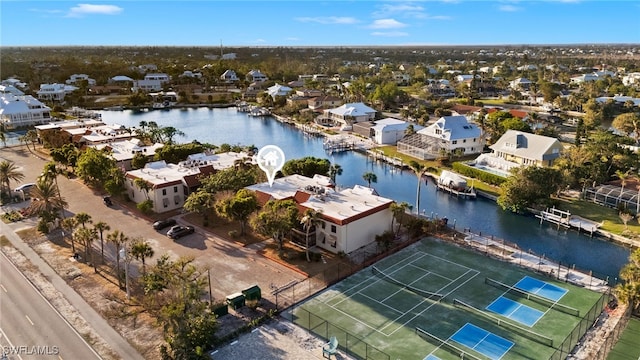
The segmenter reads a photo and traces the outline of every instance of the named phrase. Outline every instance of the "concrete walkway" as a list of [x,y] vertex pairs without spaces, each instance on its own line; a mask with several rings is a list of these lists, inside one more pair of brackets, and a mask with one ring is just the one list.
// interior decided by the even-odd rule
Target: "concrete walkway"
[[49,280],[56,290],[64,296],[70,304],[99,335],[121,359],[143,360],[144,359],[118,332],[114,330],[106,320],[98,313],[71,287],[30,247],[17,235],[12,227],[0,221],[0,233],[6,236],[13,246],[31,262],[45,278]]

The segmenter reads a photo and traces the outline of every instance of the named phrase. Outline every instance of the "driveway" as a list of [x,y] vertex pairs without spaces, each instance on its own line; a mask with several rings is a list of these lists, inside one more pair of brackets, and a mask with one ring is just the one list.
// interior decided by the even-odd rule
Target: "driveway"
[[[112,231],[118,229],[130,238],[141,237],[147,240],[153,248],[155,253],[154,257],[146,260],[146,264],[153,264],[157,258],[165,254],[175,258],[179,256],[193,256],[196,264],[210,270],[213,299],[219,301],[232,294],[257,284],[262,290],[262,295],[266,300],[275,301],[269,291],[271,285],[277,286],[304,279],[303,275],[263,257],[256,253],[264,244],[256,244],[250,247],[244,247],[233,242],[218,238],[194,224],[196,228],[196,233],[173,241],[165,235],[168,229],[157,231],[152,228],[152,220],[131,211],[128,207],[134,207],[133,202],[126,205],[116,201],[113,206],[108,207],[103,204],[102,197],[106,194],[94,191],[86,186],[78,179],[68,179],[59,175],[58,182],[62,196],[68,202],[67,215],[71,216],[80,212],[85,212],[91,215],[93,222],[102,221],[110,225]],[[15,162],[26,177],[20,183],[35,182],[47,160],[32,154],[22,146],[9,148],[3,148],[0,152],[0,160],[7,159]],[[111,245],[105,243],[105,255],[115,259],[115,250]],[[179,214],[176,218],[179,223],[186,224]],[[10,187],[14,188],[18,185],[13,181]]]

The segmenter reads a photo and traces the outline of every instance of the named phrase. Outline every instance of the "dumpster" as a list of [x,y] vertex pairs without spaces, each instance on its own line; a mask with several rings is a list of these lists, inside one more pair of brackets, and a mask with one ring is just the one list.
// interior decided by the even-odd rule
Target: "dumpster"
[[261,289],[256,285],[255,285],[243,290],[242,291],[243,296],[244,294],[246,300],[260,300],[261,298]]
[[213,309],[213,313],[218,317],[220,317],[228,314],[228,304],[226,303],[222,303],[214,305]]
[[245,296],[241,293],[235,293],[226,297],[226,301],[229,306],[230,307],[235,310],[245,305]]

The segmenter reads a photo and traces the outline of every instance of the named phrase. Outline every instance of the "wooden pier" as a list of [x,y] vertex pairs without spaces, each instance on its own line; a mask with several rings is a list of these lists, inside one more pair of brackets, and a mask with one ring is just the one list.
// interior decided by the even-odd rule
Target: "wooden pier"
[[554,208],[539,212],[541,213],[535,216],[540,219],[541,224],[546,221],[556,224],[559,228],[561,227],[574,229],[580,231],[584,231],[590,234],[590,236],[597,232],[601,224],[581,217],[576,215],[571,215],[569,211],[564,211]]

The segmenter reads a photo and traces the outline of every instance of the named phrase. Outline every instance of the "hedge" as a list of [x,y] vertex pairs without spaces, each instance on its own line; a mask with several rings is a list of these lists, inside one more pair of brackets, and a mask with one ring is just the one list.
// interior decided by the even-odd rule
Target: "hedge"
[[462,175],[477,179],[485,183],[498,186],[507,180],[507,179],[498,175],[481,170],[460,162],[456,162],[452,164],[453,170],[458,173]]

